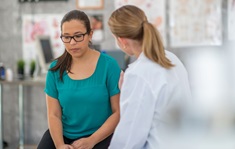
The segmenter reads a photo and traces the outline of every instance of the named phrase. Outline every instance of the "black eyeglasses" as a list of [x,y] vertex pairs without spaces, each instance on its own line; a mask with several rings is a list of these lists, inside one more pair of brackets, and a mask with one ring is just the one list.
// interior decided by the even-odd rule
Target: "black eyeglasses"
[[71,41],[71,39],[73,39],[77,42],[80,42],[84,40],[84,36],[88,33],[87,32],[83,34],[79,34],[72,36],[65,36],[61,35],[60,37],[63,42],[66,43],[70,43]]

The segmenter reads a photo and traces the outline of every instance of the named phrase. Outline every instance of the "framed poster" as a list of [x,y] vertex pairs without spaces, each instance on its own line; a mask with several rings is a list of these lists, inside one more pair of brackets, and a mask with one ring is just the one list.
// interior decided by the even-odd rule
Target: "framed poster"
[[28,3],[33,2],[52,2],[61,1],[62,3],[62,1],[66,2],[69,0],[17,0],[21,3],[30,2]]
[[78,9],[103,9],[104,7],[104,0],[76,0],[76,5]]
[[134,5],[138,7],[144,11],[148,19],[148,21],[152,23],[159,31],[162,37],[162,39],[165,46],[167,42],[166,35],[166,15],[165,17],[166,11],[166,1],[164,0],[115,0],[115,9],[119,8],[120,7],[126,5]]
[[[177,1],[173,0],[169,0],[169,16],[170,38],[170,46],[175,47],[201,46],[210,45],[222,45],[222,0],[181,0]],[[193,12],[192,10],[193,7]]]
[[228,40],[235,40],[235,27],[234,29],[235,23],[235,0],[228,0]]
[[43,36],[50,36],[51,38],[52,46],[53,50],[53,54],[55,58],[59,56],[63,53],[65,48],[64,47],[63,43],[60,38],[61,31],[60,30],[60,22],[62,19],[63,15],[57,14],[59,15],[51,14],[36,14],[38,15],[25,14],[24,16],[23,14],[22,27],[22,41],[23,57],[26,62],[26,72],[28,72],[28,65],[31,60],[36,60],[37,56],[36,48],[37,50],[36,40],[38,35]]
[[104,38],[103,22],[103,15],[96,14],[98,15],[89,15],[90,20],[91,24],[91,27],[93,31],[92,42],[97,43],[101,42]]

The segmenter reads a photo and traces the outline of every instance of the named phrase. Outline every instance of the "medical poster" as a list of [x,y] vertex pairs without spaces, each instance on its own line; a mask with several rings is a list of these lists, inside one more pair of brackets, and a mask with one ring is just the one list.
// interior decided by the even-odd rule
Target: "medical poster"
[[31,60],[35,60],[36,58],[36,48],[37,48],[36,44],[36,40],[35,40],[37,35],[50,35],[53,49],[53,53],[55,57],[57,57],[61,55],[64,51],[64,47],[62,42],[60,39],[60,33],[61,35],[60,28],[60,23],[63,16],[61,15],[55,15],[45,14],[41,15],[40,14],[36,15],[24,15],[22,21],[22,26],[23,44],[22,42],[23,50],[23,57],[26,62],[26,65]]
[[228,0],[228,40],[235,40],[235,0]]
[[142,9],[145,13],[147,17],[149,22],[153,23],[159,31],[161,33],[164,44],[166,44],[166,35],[165,26],[166,22],[165,17],[166,12],[165,5],[166,0],[115,0],[115,7],[116,9],[124,5],[126,5],[131,4],[129,5],[134,5]]
[[193,46],[210,45],[221,45],[222,43],[222,5],[222,0],[169,0],[169,16],[170,38],[170,45],[173,47]]
[[77,8],[80,9],[102,9],[104,4],[104,0],[76,0],[77,4]]
[[92,43],[94,43],[94,44],[102,42],[104,38],[103,20],[103,15],[99,14],[95,15],[89,15],[89,17],[91,25],[92,31],[93,29]]

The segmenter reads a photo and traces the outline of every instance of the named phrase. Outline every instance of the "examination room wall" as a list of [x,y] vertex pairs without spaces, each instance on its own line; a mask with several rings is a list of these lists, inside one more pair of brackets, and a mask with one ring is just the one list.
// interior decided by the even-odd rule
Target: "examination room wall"
[[[222,109],[230,105],[235,109],[235,45],[235,41],[228,41],[227,20],[227,0],[223,0],[222,18],[223,32],[223,41],[222,45],[216,46],[206,46],[184,47],[174,48],[167,45],[166,48],[176,54],[183,63],[188,71],[191,88],[194,99],[197,100],[198,105],[207,109]],[[5,66],[12,69],[15,76],[16,73],[16,64],[17,60],[23,57],[22,50],[22,14],[63,14],[72,9],[76,9],[76,0],[69,0],[66,2],[58,2],[23,3],[21,4],[16,0],[1,0],[0,3],[0,33],[0,62],[3,62]],[[25,98],[24,104],[25,139],[25,144],[37,144],[42,134],[47,128],[46,110],[45,95],[43,91],[43,86],[37,86],[33,87],[27,87],[24,92]],[[19,123],[18,108],[18,89],[16,85],[4,85],[3,90],[3,138],[13,146],[12,148],[16,148],[19,137],[18,127]],[[98,14],[104,14],[104,39],[101,45],[101,49],[116,49],[114,40],[108,28],[107,23],[108,17],[114,9],[114,1],[110,0],[104,0],[104,10],[86,10],[87,13]]]

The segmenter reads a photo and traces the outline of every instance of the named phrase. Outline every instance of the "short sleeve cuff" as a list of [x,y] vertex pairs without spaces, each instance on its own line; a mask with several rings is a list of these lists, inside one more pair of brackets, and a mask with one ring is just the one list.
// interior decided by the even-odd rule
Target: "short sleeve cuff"
[[113,90],[110,92],[110,97],[114,96],[115,95],[120,93],[120,90],[117,88]]
[[57,94],[54,94],[48,91],[48,89],[44,89],[44,92],[49,96],[53,98],[58,99],[58,98]]

